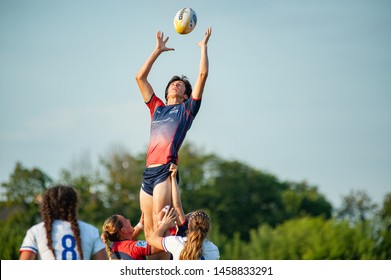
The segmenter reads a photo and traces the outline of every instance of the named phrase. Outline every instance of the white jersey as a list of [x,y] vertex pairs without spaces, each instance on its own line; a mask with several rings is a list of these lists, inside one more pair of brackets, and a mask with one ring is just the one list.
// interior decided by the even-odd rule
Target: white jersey
[[[31,251],[35,253],[38,259],[49,260],[59,259],[60,260],[79,260],[80,256],[77,250],[76,241],[72,231],[70,222],[59,220],[54,220],[52,227],[52,242],[56,257],[53,254],[47,245],[46,231],[43,222],[40,223],[33,226],[28,230],[21,246],[20,251]],[[81,221],[78,221],[78,225],[80,230],[80,234],[83,256],[83,258],[88,260],[93,255],[105,247],[100,237],[99,231],[96,227]]]
[[[173,259],[175,260],[179,260],[179,257],[181,252],[184,247],[184,243],[187,241],[187,237],[175,236],[168,236],[164,238],[163,239],[162,244],[165,251],[169,252],[173,255]],[[204,239],[202,246],[202,253],[201,260],[218,260],[220,257],[218,247],[212,242],[206,239]]]

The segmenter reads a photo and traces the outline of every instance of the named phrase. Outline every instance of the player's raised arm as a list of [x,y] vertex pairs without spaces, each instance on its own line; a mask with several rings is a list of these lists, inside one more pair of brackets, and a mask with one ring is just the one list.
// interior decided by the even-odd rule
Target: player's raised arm
[[205,36],[202,41],[198,42],[198,46],[200,47],[201,55],[200,59],[199,72],[192,94],[193,98],[196,99],[201,99],[203,93],[209,70],[209,62],[208,58],[207,45],[212,32],[212,28],[208,27],[206,31]]
[[152,67],[154,63],[161,53],[167,51],[172,51],[175,49],[166,47],[166,44],[169,38],[169,37],[164,38],[164,33],[160,31],[156,33],[156,46],[152,53],[145,62],[136,75],[136,80],[142,95],[145,102],[148,102],[151,98],[154,92],[152,87],[148,81],[147,78]]

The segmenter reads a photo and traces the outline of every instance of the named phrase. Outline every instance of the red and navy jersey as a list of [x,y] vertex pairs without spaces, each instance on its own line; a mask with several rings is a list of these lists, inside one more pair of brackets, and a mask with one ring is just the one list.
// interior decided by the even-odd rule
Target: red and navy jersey
[[191,126],[193,121],[199,110],[201,103],[201,99],[194,99],[191,97],[182,104],[166,105],[154,94],[149,102],[146,103],[150,110],[151,119],[150,138],[146,161],[146,166],[153,164],[166,164],[172,162],[177,164],[178,158],[178,153],[187,133]]
[[152,255],[151,254],[151,247],[146,241],[138,240],[139,241],[131,240],[122,240],[124,241],[119,241],[113,242],[112,249],[118,259],[127,260],[144,260],[146,256]]

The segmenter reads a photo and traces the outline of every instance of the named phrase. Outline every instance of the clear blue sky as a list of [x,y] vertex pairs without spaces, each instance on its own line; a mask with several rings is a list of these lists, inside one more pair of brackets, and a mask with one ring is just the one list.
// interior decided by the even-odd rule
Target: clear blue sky
[[[380,203],[386,193],[391,191],[391,4],[388,0],[273,1],[269,0],[239,1],[151,1],[108,1],[0,0],[0,182],[7,181],[17,161],[21,161],[26,168],[38,167],[56,179],[61,168],[68,168],[85,154],[94,161],[118,144],[134,154],[145,151],[149,134],[149,114],[136,85],[134,75],[155,46],[155,32],[160,30],[170,37],[167,45],[176,49],[159,57],[150,75],[150,81],[158,95],[162,96],[167,81],[175,74],[186,74],[193,84],[198,69],[199,49],[196,44],[202,37],[208,25],[212,26],[213,33],[209,43],[210,72],[201,109],[186,140],[228,159],[236,159],[273,174],[282,180],[305,181],[316,186],[336,207],[351,190],[365,190],[375,202]],[[192,7],[198,15],[198,24],[192,34],[180,35],[173,31],[173,16],[182,7]]]

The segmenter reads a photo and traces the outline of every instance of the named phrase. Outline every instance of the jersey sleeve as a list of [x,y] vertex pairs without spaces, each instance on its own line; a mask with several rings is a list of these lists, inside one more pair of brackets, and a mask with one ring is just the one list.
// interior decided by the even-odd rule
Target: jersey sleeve
[[188,111],[193,118],[196,116],[200,108],[201,104],[201,99],[193,99],[191,96],[185,103],[186,111]]
[[31,228],[26,232],[24,239],[20,248],[20,252],[25,251],[30,251],[36,254],[38,254],[38,247],[35,240],[34,235]]
[[151,247],[147,242],[147,241],[142,240],[138,240],[134,246],[132,250],[131,257],[135,259],[140,259],[146,256],[151,255]]
[[155,110],[159,107],[164,106],[164,105],[163,101],[154,94],[153,95],[150,100],[146,104],[148,107],[150,111],[150,114],[152,120]]
[[181,251],[183,247],[183,244],[182,237],[178,236],[168,236],[163,238],[162,243],[163,249],[167,252],[169,252],[173,254],[177,254],[176,253]]

